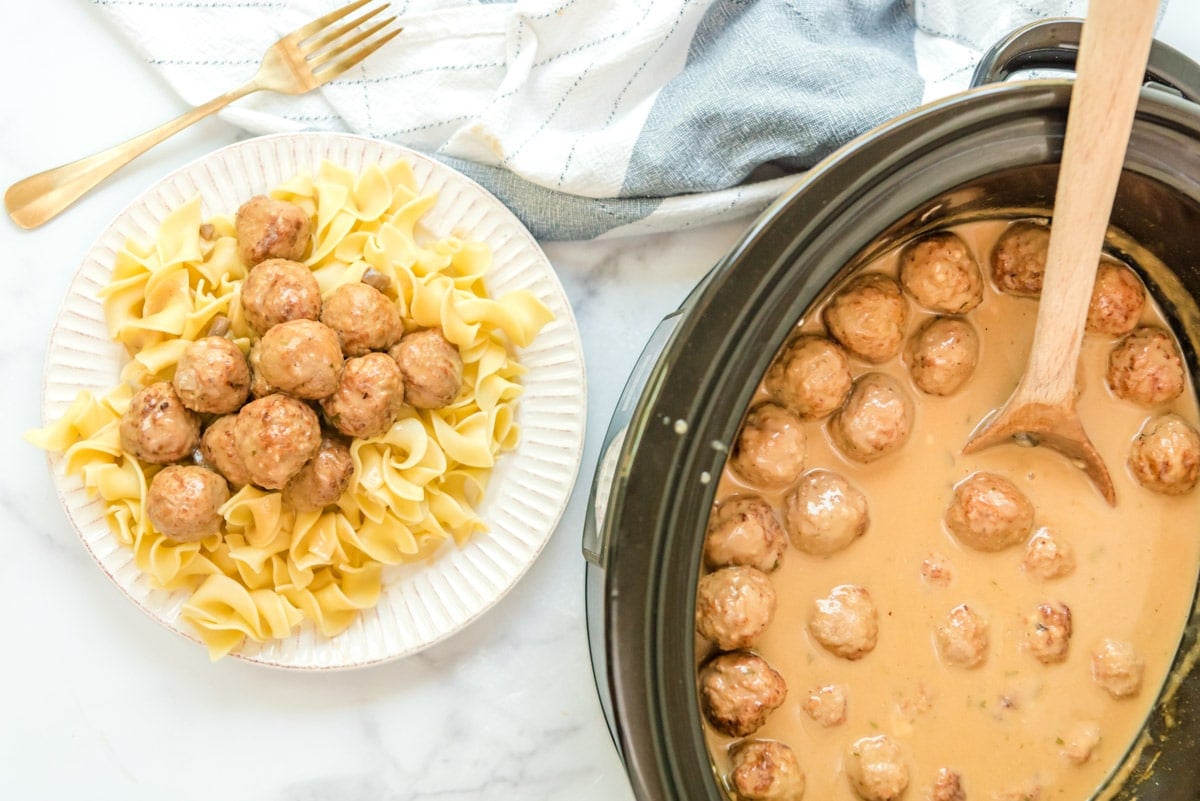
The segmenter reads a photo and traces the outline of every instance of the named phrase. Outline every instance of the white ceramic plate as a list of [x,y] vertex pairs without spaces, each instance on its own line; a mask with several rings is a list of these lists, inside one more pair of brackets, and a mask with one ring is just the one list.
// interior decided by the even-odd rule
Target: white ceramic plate
[[[528,368],[516,418],[522,431],[519,447],[499,459],[480,512],[489,530],[472,538],[462,549],[445,548],[430,562],[388,569],[379,606],[361,613],[349,629],[335,638],[324,638],[307,621],[290,639],[259,644],[249,641],[232,655],[259,664],[298,669],[330,669],[362,666],[411,654],[463,628],[499,600],[526,572],[554,531],[575,482],[582,450],[585,421],[585,383],[579,331],[561,285],[535,240],[510,211],[482,187],[444,165],[398,145],[343,134],[315,133],[266,136],[225,147],[171,174],[140,196],[110,224],[87,254],[73,280],[50,337],[44,383],[43,417],[47,423],[61,416],[81,389],[104,391],[118,383],[125,352],[108,338],[97,293],[109,281],[115,252],[130,235],[148,241],[168,212],[199,193],[205,215],[232,213],[245,200],[305,170],[315,172],[324,158],[354,171],[403,158],[410,162],[421,191],[438,193],[438,203],[421,221],[438,236],[458,229],[491,245],[495,262],[486,280],[493,295],[521,288],[532,292],[556,314],[530,347],[520,351],[520,361]],[[64,476],[60,458],[50,458],[58,493],[80,538],[105,573],[133,601],[168,628],[200,644],[196,635],[178,616],[188,593],[156,590],[133,564],[131,551],[114,538],[105,522],[103,502],[89,498],[78,477]]]

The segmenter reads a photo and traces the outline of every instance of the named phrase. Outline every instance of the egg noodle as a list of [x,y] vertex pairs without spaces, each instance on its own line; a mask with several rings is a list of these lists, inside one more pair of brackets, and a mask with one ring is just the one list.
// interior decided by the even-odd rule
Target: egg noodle
[[283,505],[280,493],[246,484],[221,507],[223,531],[196,542],[174,542],[155,531],[144,510],[147,487],[158,468],[122,452],[118,428],[135,390],[154,381],[169,381],[187,343],[205,336],[215,317],[228,317],[232,339],[246,354],[253,338],[238,299],[247,268],[238,257],[232,217],[203,220],[199,196],[168,214],[151,243],[129,240],[116,255],[110,284],[101,293],[109,335],[129,350],[119,385],[101,396],[83,390],[59,421],[25,435],[36,446],[62,455],[62,468],[105,502],[107,523],[116,538],[132,549],[134,562],[156,588],[191,592],[181,611],[216,659],[239,647],[247,637],[259,642],[290,637],[305,619],[328,638],[347,630],[360,610],[374,607],[380,596],[384,566],[424,560],[449,540],[459,545],[487,527],[476,512],[497,456],[516,447],[519,433],[513,417],[523,371],[511,349],[528,345],[553,314],[529,292],[521,290],[490,299],[483,280],[492,260],[485,242],[425,236],[418,220],[436,204],[437,194],[420,193],[407,161],[353,173],[326,161],[314,176],[304,172],[270,192],[273,198],[297,203],[312,219],[312,243],[307,261],[325,297],[343,283],[359,282],[370,268],[390,279],[386,294],[397,303],[407,330],[437,327],[459,348],[464,364],[463,389],[454,403],[438,410],[418,410],[406,405],[388,432],[350,444],[355,476],[337,504],[321,511],[297,512]]

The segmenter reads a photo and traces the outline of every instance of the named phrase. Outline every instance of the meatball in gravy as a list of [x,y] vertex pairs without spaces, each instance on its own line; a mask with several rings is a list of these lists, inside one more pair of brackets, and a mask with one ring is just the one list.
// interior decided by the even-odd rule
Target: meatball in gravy
[[830,728],[845,722],[847,705],[846,693],[842,686],[835,684],[824,686],[810,691],[808,695],[801,703],[802,710],[817,723],[825,728]]
[[237,414],[229,414],[216,419],[206,428],[201,438],[200,451],[205,463],[223,476],[232,487],[239,488],[250,483],[250,476],[237,451],[235,430],[237,418]]
[[801,421],[791,411],[772,403],[763,403],[753,408],[747,415],[732,450],[731,467],[735,473],[752,485],[768,489],[784,488],[795,482],[803,471],[806,454],[806,435]]
[[156,464],[168,464],[189,458],[199,444],[200,418],[185,406],[169,382],[156,382],[136,392],[120,422],[119,433],[122,450],[145,462]]
[[270,259],[255,266],[243,281],[240,293],[240,303],[247,325],[261,336],[275,325],[297,319],[318,320],[321,310],[321,296],[319,286],[311,270],[305,264],[281,259]]
[[827,339],[816,336],[801,336],[790,342],[772,364],[764,378],[764,386],[775,399],[803,420],[822,419],[838,409],[846,399],[853,381],[849,362],[841,347]]
[[1044,664],[1058,663],[1066,659],[1072,632],[1072,622],[1070,608],[1064,603],[1049,603],[1040,605],[1027,617],[1024,638],[1024,646],[1036,659]]
[[346,283],[338,287],[325,298],[319,320],[337,333],[343,353],[349,357],[361,356],[372,351],[385,351],[398,340],[403,332],[400,314],[397,305],[379,290],[365,283]]
[[337,390],[343,369],[343,358],[336,333],[322,323],[305,319],[291,321],[274,326],[261,338],[257,367],[264,380],[278,391],[304,399],[319,399],[327,397]]
[[439,329],[425,329],[406,334],[388,351],[400,368],[405,384],[405,402],[418,409],[433,409],[445,407],[453,403],[461,389],[463,378],[463,361],[457,347],[447,339]]
[[823,318],[830,335],[852,354],[868,362],[881,363],[895,356],[900,350],[903,343],[908,311],[906,302],[896,281],[881,273],[866,273],[853,279],[835,295],[824,309]]
[[1135,696],[1140,692],[1144,670],[1144,663],[1131,643],[1110,638],[1106,638],[1092,651],[1091,668],[1094,681],[1114,698],[1125,698]]
[[944,518],[948,529],[964,544],[981,551],[999,551],[1025,541],[1032,531],[1034,515],[1033,506],[1021,491],[1008,479],[992,473],[977,472],[955,486],[952,500]]
[[1107,378],[1108,385],[1117,397],[1144,406],[1153,406],[1173,400],[1182,394],[1185,383],[1181,355],[1171,335],[1164,330],[1147,326],[1136,329],[1110,353]]
[[1166,414],[1148,420],[1139,432],[1131,448],[1128,464],[1131,472],[1140,485],[1154,492],[1169,495],[1180,495],[1193,491],[1200,476],[1200,433],[1182,418],[1174,414]]
[[913,406],[907,392],[895,379],[885,373],[868,373],[858,379],[845,405],[829,420],[829,431],[832,439],[842,453],[850,459],[860,462],[873,462],[902,447],[908,438],[912,428]]
[[746,801],[802,801],[805,789],[805,777],[793,750],[785,744],[771,740],[746,740],[735,745],[731,752],[732,766],[730,781],[739,799]]
[[318,511],[336,502],[350,485],[354,472],[353,460],[348,446],[337,437],[325,436],[321,441],[318,451],[285,486],[282,494],[284,503],[298,512]]
[[759,656],[745,651],[737,651],[718,655],[701,669],[699,677],[701,700],[706,718],[717,731],[732,737],[743,737],[752,734],[760,728],[770,714],[784,702],[788,691],[783,677]]
[[1026,554],[1021,566],[1027,573],[1043,580],[1052,580],[1062,578],[1074,572],[1076,564],[1074,550],[1070,543],[1049,529],[1041,528],[1036,531],[1026,545]]
[[920,305],[931,311],[942,314],[965,314],[978,306],[983,300],[983,278],[978,264],[963,239],[951,232],[940,232],[923,237],[908,245],[901,254],[899,269],[900,282],[906,292]]
[[236,412],[247,399],[250,389],[250,370],[246,359],[237,345],[225,337],[211,336],[189,343],[179,358],[172,383],[177,395],[186,407],[199,413],[224,414]]
[[841,585],[833,589],[827,597],[816,600],[808,622],[808,631],[815,640],[828,651],[836,656],[849,660],[858,660],[875,648],[878,631],[878,618],[875,605],[866,589],[855,585]]
[[295,260],[302,259],[308,246],[311,230],[311,220],[307,213],[298,205],[285,201],[276,200],[264,195],[256,195],[241,205],[235,214],[235,231],[239,256],[247,266],[252,266],[271,258]]
[[860,738],[852,744],[844,760],[846,775],[856,794],[864,801],[894,801],[902,796],[909,783],[909,771],[899,746],[886,735]]
[[1021,221],[1009,226],[998,240],[992,254],[992,279],[1001,291],[1018,296],[1035,297],[1040,296],[1044,276],[1050,233],[1049,226],[1041,222]]
[[950,611],[944,622],[938,625],[935,630],[935,637],[939,654],[945,663],[957,667],[972,668],[982,664],[987,655],[989,641],[988,626],[985,619],[966,604],[961,604]]
[[399,367],[388,355],[378,352],[346,360],[336,391],[321,400],[321,406],[329,422],[340,432],[351,437],[368,438],[384,434],[395,421],[404,401],[404,386]]
[[318,451],[321,441],[319,418],[313,409],[301,401],[283,394],[274,394],[248,403],[239,411],[234,429],[235,445],[252,483],[265,489],[282,489]]
[[1145,305],[1145,291],[1140,280],[1133,270],[1123,264],[1106,261],[1102,261],[1098,269],[1086,319],[1086,330],[1090,333],[1111,337],[1122,337],[1133,331],[1141,318]]
[[145,507],[146,514],[154,528],[166,538],[180,542],[191,542],[219,532],[223,521],[220,509],[230,497],[228,485],[223,477],[201,466],[170,465],[156,473],[147,491]]
[[776,595],[770,580],[763,572],[751,567],[726,567],[703,576],[698,584],[695,618],[697,632],[705,639],[714,643],[720,650],[730,651],[751,646],[773,618],[776,605]]
[[750,566],[764,572],[772,572],[781,564],[787,545],[786,536],[771,505],[758,496],[739,496],[724,501],[716,507],[710,519],[704,542],[704,558],[706,566],[711,569],[727,566]]
[[785,497],[785,517],[789,536],[793,545],[804,552],[816,555],[829,555],[847,547],[866,531],[869,520],[866,496],[839,473],[826,470],[813,470],[801,477],[797,487]]
[[974,372],[979,356],[979,338],[973,326],[965,320],[946,317],[934,317],[922,324],[909,339],[906,346],[904,357],[914,382],[921,391],[931,395],[946,396],[951,395],[964,385]]

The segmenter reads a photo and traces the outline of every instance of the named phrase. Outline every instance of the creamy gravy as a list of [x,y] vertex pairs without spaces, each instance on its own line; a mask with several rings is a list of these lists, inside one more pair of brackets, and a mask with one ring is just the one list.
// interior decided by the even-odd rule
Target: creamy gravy
[[[841,801],[856,799],[841,766],[845,750],[856,739],[886,732],[903,748],[912,778],[904,798],[925,799],[939,767],[959,771],[967,799],[1020,798],[1019,789],[1041,787],[1039,800],[1083,801],[1092,795],[1133,743],[1166,676],[1192,605],[1200,562],[1200,489],[1179,497],[1159,496],[1138,486],[1125,467],[1131,441],[1147,418],[1168,408],[1149,410],[1112,397],[1103,378],[1113,339],[1086,336],[1081,361],[1079,412],[1116,485],[1118,505],[1110,508],[1081,471],[1050,450],[1003,445],[966,457],[959,451],[975,425],[1009,396],[1024,366],[1032,338],[1037,301],[1000,294],[987,285],[982,305],[967,315],[980,335],[980,364],[965,388],[945,399],[916,391],[899,356],[883,366],[852,361],[855,376],[870,369],[887,371],[904,382],[916,404],[912,435],[901,451],[870,465],[847,461],[830,444],[824,421],[807,423],[807,470],[823,466],[841,472],[868,496],[870,521],[867,533],[844,550],[823,559],[789,547],[780,569],[770,575],[779,599],[774,620],[753,648],[786,678],[788,699],[753,737],[777,739],[792,746],[807,777],[806,800]],[[1024,546],[990,554],[963,547],[941,523],[954,484],[977,470],[995,471],[1011,479],[1036,506],[1035,528],[1048,527],[1074,547],[1077,566],[1071,575],[1047,582],[1023,571]],[[805,625],[814,601],[842,583],[866,586],[878,607],[879,631],[877,648],[857,662],[836,658],[811,639]],[[990,644],[985,662],[974,670],[942,665],[936,652],[933,631],[951,609],[962,602],[983,614],[989,623]],[[1145,661],[1144,683],[1137,697],[1116,701],[1091,680],[1090,653],[1104,636],[1130,641]],[[1038,603],[1065,602],[1072,612],[1073,633],[1066,661],[1044,666],[1021,647],[1025,617]],[[848,696],[846,721],[825,729],[800,709],[810,691],[828,684],[842,684]],[[952,228],[970,245],[986,277],[990,251],[1006,222],[985,220]],[[1101,739],[1088,761],[1076,765],[1061,753],[1074,725],[1098,723]],[[952,576],[945,586],[922,579],[922,563],[932,556],[946,561]],[[716,497],[755,491],[781,510],[781,497],[742,487],[726,467]],[[728,774],[730,738],[708,731],[709,744],[719,773]],[[1194,387],[1167,407],[1197,424]],[[865,268],[896,275],[897,255],[894,251]],[[910,301],[909,334],[929,316]],[[802,331],[822,331],[818,309],[799,324]],[[1142,321],[1163,323],[1150,301]]]

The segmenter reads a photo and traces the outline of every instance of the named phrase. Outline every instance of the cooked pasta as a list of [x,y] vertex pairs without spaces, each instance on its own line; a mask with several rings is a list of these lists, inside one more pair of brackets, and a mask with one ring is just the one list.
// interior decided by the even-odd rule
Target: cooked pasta
[[386,278],[387,296],[397,304],[407,330],[438,327],[462,355],[464,387],[452,405],[431,410],[406,407],[383,435],[351,442],[354,478],[337,503],[320,511],[298,512],[284,504],[281,493],[246,484],[221,505],[222,531],[195,542],[177,542],[160,535],[146,514],[147,487],[160,466],[143,463],[122,451],[118,427],[136,388],[170,379],[187,344],[204,336],[218,317],[229,319],[229,337],[246,354],[256,336],[240,307],[239,290],[249,268],[239,259],[233,218],[221,215],[205,221],[198,196],[168,214],[152,242],[127,241],[116,255],[111,280],[101,294],[108,332],[130,354],[116,386],[104,394],[82,393],[59,420],[25,435],[34,444],[63,456],[62,465],[105,504],[107,522],[116,538],[131,549],[136,566],[158,587],[191,593],[181,613],[216,659],[239,647],[247,637],[259,641],[290,637],[306,619],[324,636],[335,636],[380,599],[384,566],[426,559],[448,541],[460,544],[487,528],[476,511],[498,455],[518,445],[515,411],[523,370],[515,356],[553,316],[529,291],[515,291],[493,299],[484,285],[492,254],[484,242],[426,235],[418,223],[436,202],[436,195],[420,193],[408,163],[400,161],[356,174],[328,162],[273,189],[271,197],[299,205],[313,221],[308,264],[324,297],[344,283],[361,281],[369,270]]

